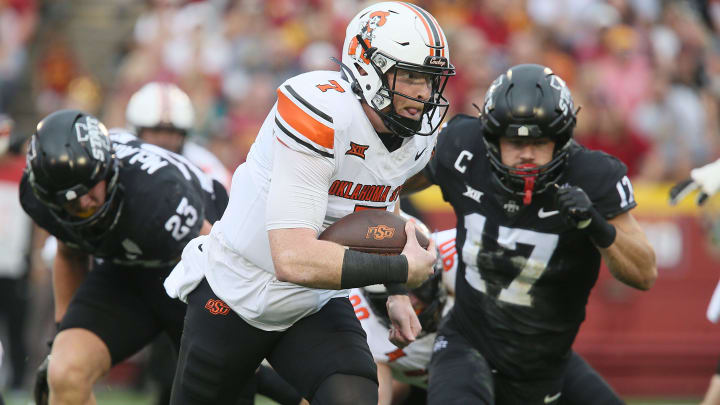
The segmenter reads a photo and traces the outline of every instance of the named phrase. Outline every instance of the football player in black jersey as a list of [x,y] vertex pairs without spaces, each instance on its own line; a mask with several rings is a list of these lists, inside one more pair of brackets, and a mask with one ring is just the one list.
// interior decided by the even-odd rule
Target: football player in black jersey
[[[434,157],[422,173],[427,181],[440,185],[444,199],[453,206],[457,219],[457,246],[462,255],[456,283],[456,304],[439,329],[430,366],[429,404],[559,404],[572,343],[585,316],[585,308],[591,288],[595,285],[602,257],[615,278],[636,289],[648,290],[657,277],[654,252],[638,223],[629,212],[636,204],[624,164],[608,154],[585,149],[571,139],[577,116],[567,85],[547,67],[536,65],[517,65],[499,76],[488,89],[479,119],[461,114],[450,120],[439,137]],[[422,187],[422,177],[406,185],[410,189]]]
[[20,186],[20,200],[23,208],[36,223],[59,239],[53,274],[55,318],[59,325],[51,352],[47,378],[50,388],[50,404],[78,404],[95,403],[91,391],[94,383],[114,365],[133,354],[163,331],[169,334],[177,349],[179,345],[186,305],[167,296],[161,283],[177,262],[186,243],[197,235],[209,232],[210,223],[221,217],[228,196],[197,168],[182,157],[155,146],[143,143],[129,133],[115,132],[111,135],[97,118],[76,110],[62,110],[49,115],[38,124],[27,154],[27,167]]

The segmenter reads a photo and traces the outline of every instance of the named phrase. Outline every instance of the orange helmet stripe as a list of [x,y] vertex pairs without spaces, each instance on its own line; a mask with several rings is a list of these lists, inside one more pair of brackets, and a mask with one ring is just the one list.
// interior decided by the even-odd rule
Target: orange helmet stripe
[[[430,51],[430,56],[445,56],[445,45],[442,32],[437,23],[432,16],[416,5],[408,3],[400,3],[408,8],[419,17],[425,27],[426,31],[428,35],[429,41],[431,47]],[[441,50],[432,47],[438,47],[441,46]]]

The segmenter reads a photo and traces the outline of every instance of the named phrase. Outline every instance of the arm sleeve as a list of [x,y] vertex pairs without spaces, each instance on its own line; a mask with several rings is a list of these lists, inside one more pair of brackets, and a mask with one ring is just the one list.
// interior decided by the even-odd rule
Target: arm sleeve
[[312,155],[293,150],[276,140],[274,147],[273,169],[268,197],[266,219],[266,230],[289,228],[312,228],[318,233],[322,227],[328,202],[328,191],[334,169],[333,161],[320,156]]

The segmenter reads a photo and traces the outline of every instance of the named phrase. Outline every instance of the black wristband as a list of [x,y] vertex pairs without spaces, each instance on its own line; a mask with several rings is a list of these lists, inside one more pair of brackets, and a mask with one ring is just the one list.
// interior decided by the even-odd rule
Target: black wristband
[[403,255],[379,255],[360,252],[348,249],[346,249],[343,260],[341,279],[341,289],[361,287],[376,284],[399,283],[406,283],[408,278],[408,265],[407,258]]
[[591,221],[586,229],[589,235],[596,245],[601,248],[607,248],[615,241],[616,235],[616,228],[605,220],[597,210],[593,209],[591,215]]
[[400,283],[387,283],[385,285],[388,295],[406,295],[408,294],[408,290],[405,285],[406,284]]

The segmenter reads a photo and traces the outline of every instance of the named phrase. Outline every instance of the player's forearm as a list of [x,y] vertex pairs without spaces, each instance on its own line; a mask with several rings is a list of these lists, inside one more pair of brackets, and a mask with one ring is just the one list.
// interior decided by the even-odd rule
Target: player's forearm
[[83,253],[75,251],[59,246],[54,262],[53,271],[53,283],[55,314],[55,322],[60,322],[66,312],[68,306],[75,292],[78,288],[85,278],[89,270],[89,260],[87,255]]
[[391,368],[385,363],[376,361],[378,382],[378,405],[391,405],[393,397],[393,380]]
[[625,284],[641,290],[648,290],[654,283],[657,277],[657,272],[654,252],[644,235],[639,235],[618,230],[616,239],[612,245],[605,249],[600,249],[603,258],[614,277]]
[[314,231],[308,229],[299,231],[305,233],[312,233],[309,238],[298,239],[295,235],[289,233],[285,230],[273,230],[269,232],[269,236],[273,262],[278,280],[289,282],[313,288],[340,289],[341,281],[341,271],[345,249],[340,245],[330,242],[314,239]]
[[297,228],[295,229],[281,229],[269,231],[269,236],[272,258],[278,280],[289,282],[311,288],[338,289],[346,289],[381,283],[408,283],[409,267],[407,255],[387,256],[377,255],[349,250],[336,243],[315,239],[314,231],[310,229]]

